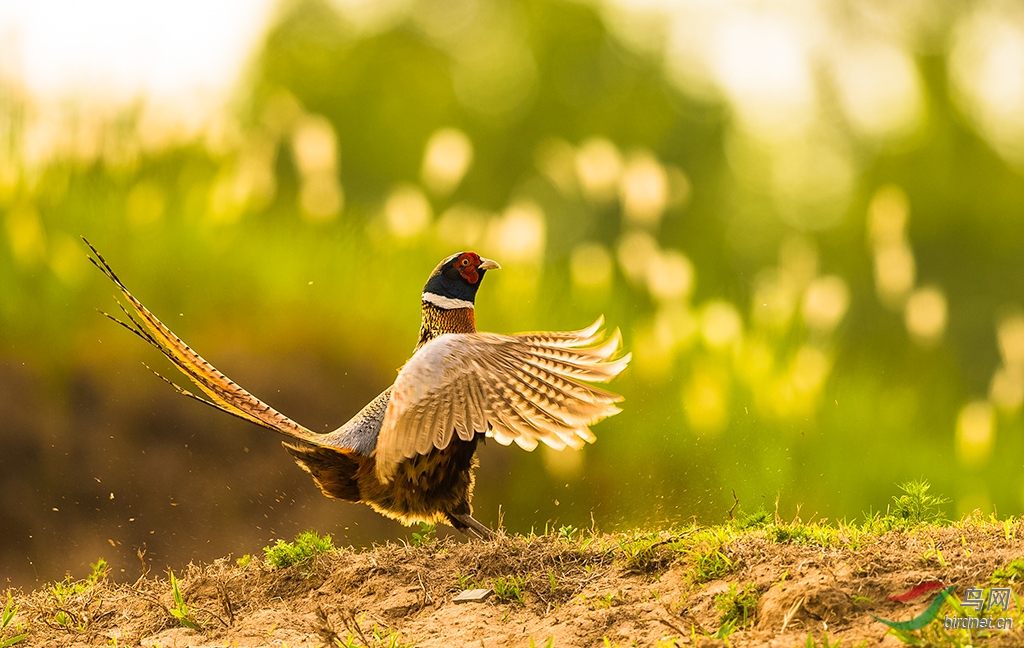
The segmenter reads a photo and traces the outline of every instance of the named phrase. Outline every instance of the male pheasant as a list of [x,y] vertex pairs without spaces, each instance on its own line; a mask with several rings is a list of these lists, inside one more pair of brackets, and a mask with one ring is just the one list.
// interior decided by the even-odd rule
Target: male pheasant
[[127,318],[126,322],[107,315],[160,351],[208,396],[208,400],[172,383],[178,392],[288,437],[282,444],[328,497],[366,503],[381,514],[408,524],[445,522],[466,533],[487,539],[493,532],[471,516],[476,446],[483,436],[531,450],[542,442],[555,449],[578,448],[596,439],[588,426],[620,411],[615,404],[621,397],[585,383],[609,381],[626,367],[631,355],[614,358],[621,342],[618,331],[601,343],[602,318],[586,329],[569,332],[545,332],[508,335],[475,332],[474,299],[485,273],[501,266],[472,252],[457,253],[443,260],[430,275],[422,293],[422,319],[418,342],[410,360],[400,369],[396,381],[335,432],[317,434],[282,415],[230,380],[185,344],[132,295],[93,246],[85,241],[93,254],[89,259],[118,287],[127,304],[117,301]]

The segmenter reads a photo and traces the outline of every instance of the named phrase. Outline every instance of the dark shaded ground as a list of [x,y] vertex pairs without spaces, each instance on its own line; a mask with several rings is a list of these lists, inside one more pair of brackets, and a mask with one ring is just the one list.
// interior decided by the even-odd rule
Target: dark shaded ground
[[[995,571],[1024,556],[1018,521],[996,522],[973,517],[946,527],[929,526],[874,534],[855,528],[776,524],[744,531],[728,526],[626,535],[576,533],[506,537],[485,543],[435,539],[419,547],[389,544],[362,551],[344,550],[321,555],[305,566],[271,569],[255,558],[244,568],[229,559],[190,567],[178,578],[191,617],[203,630],[186,629],[171,613],[175,605],[167,578],[148,576],[131,585],[101,580],[59,604],[52,588],[12,593],[19,610],[13,622],[27,626],[26,646],[144,645],[173,646],[507,646],[544,645],[553,638],[553,646],[635,645],[727,645],[713,636],[722,626],[722,602],[733,585],[756,587],[757,601],[748,624],[727,636],[731,646],[806,646],[809,635],[821,646],[826,628],[830,642],[840,638],[843,646],[902,645],[873,615],[892,620],[909,620],[927,607],[935,592],[904,604],[886,599],[933,579],[956,587],[961,598],[970,586],[989,587]],[[1015,620],[1012,632],[942,631],[942,617],[955,612],[948,603],[931,626],[907,636],[926,645],[1024,645],[1023,612],[1015,600],[1006,614]],[[462,589],[478,585],[497,589],[511,577],[521,579],[522,602],[515,600],[515,591],[475,604],[456,605],[451,599]],[[1019,597],[1024,590],[1017,577],[998,581]]]

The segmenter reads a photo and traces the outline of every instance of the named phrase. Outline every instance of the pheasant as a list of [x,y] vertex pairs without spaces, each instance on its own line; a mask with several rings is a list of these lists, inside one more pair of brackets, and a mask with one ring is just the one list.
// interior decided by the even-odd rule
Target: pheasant
[[406,524],[441,522],[481,539],[491,537],[494,532],[471,516],[477,444],[485,437],[533,451],[540,441],[555,449],[578,448],[596,439],[588,426],[619,412],[621,397],[587,383],[609,381],[626,367],[631,354],[615,357],[622,339],[617,330],[604,341],[602,317],[584,330],[503,335],[476,332],[474,305],[476,293],[487,271],[499,269],[499,264],[470,251],[447,256],[431,273],[422,292],[422,318],[417,345],[393,383],[342,426],[330,433],[316,433],[284,416],[236,384],[191,349],[130,293],[95,247],[84,240],[92,253],[88,258],[116,285],[125,301],[117,300],[126,320],[104,314],[161,352],[205,394],[204,398],[166,379],[179,393],[286,436],[282,444],[327,497],[366,503],[379,513]]

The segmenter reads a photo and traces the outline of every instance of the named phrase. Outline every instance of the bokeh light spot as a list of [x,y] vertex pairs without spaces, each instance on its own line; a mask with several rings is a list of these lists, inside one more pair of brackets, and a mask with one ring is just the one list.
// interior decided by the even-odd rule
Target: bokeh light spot
[[587,198],[596,202],[608,202],[616,196],[623,169],[623,163],[621,155],[613,143],[603,138],[594,138],[583,142],[576,154],[576,170],[580,186]]
[[460,130],[453,128],[443,128],[434,133],[427,142],[421,169],[421,177],[425,186],[437,195],[448,195],[460,184],[472,161],[473,155],[472,143],[467,135]]
[[725,348],[737,342],[742,338],[743,330],[742,321],[735,307],[730,303],[723,301],[715,300],[706,304],[703,309],[700,328],[702,336],[707,346],[717,349]]
[[1020,166],[1024,166],[1024,13],[1018,3],[978,3],[974,13],[958,27],[954,34],[949,66],[954,95],[965,112],[972,117],[978,130],[1002,156]]
[[830,275],[812,280],[805,293],[802,305],[802,313],[804,320],[810,328],[823,332],[829,331],[836,327],[845,315],[849,305],[850,297],[849,290],[844,280],[836,275]]
[[9,210],[5,219],[5,223],[11,250],[15,259],[19,265],[26,268],[34,266],[41,262],[44,258],[46,253],[46,238],[38,212],[33,206],[23,204]]
[[645,152],[633,155],[628,159],[621,179],[620,198],[626,220],[638,225],[653,226],[658,223],[666,206],[669,195],[668,177],[665,169],[652,154]]
[[324,171],[334,171],[337,163],[337,147],[336,136],[332,125],[327,119],[321,116],[311,116],[302,120],[292,134],[292,146],[296,167],[302,175],[309,175]]
[[812,345],[802,345],[794,358],[792,370],[792,383],[796,391],[805,395],[814,395],[820,390],[829,373],[830,363],[823,351]]
[[734,11],[721,23],[714,37],[712,63],[716,81],[731,100],[745,129],[760,139],[771,141],[789,140],[800,135],[814,119],[816,95],[796,24],[784,17],[767,13]]
[[415,238],[428,227],[432,215],[430,203],[420,189],[411,185],[403,185],[394,189],[386,200],[384,208],[385,221],[389,232],[392,236],[400,240],[405,240]]
[[727,409],[728,403],[728,387],[725,377],[718,371],[710,367],[699,367],[695,369],[693,374],[683,390],[682,399],[685,415],[690,425],[695,431],[707,433],[717,433],[727,425],[729,418]]
[[850,124],[862,135],[878,140],[905,137],[918,129],[924,111],[923,94],[919,75],[911,58],[903,50],[884,42],[861,42],[838,50],[834,71],[841,106]]
[[447,209],[439,218],[436,225],[437,238],[445,248],[452,247],[463,249],[475,248],[482,242],[486,229],[489,216],[486,212],[466,204],[460,203]]
[[683,253],[676,250],[664,250],[652,258],[647,266],[647,278],[648,286],[652,296],[656,299],[663,302],[685,299],[691,295],[695,284],[695,271],[692,263]]
[[1001,367],[994,373],[990,383],[989,392],[989,398],[994,405],[1004,412],[1013,413],[1019,411],[1024,401],[1024,368],[1019,365],[1014,365],[1009,367]]
[[904,313],[906,327],[912,338],[918,343],[924,345],[931,345],[937,343],[942,337],[946,329],[948,313],[947,301],[943,292],[935,287],[925,287],[914,291],[907,300]]
[[157,221],[163,216],[166,200],[163,191],[159,185],[151,181],[144,180],[139,182],[129,191],[125,204],[126,217],[129,223],[136,226],[148,225]]
[[877,190],[871,200],[868,212],[868,232],[870,240],[875,247],[890,247],[904,243],[905,238],[905,231],[909,215],[909,201],[904,191],[896,185],[887,185]]
[[1004,363],[1009,366],[1024,367],[1024,313],[1015,307],[1011,312],[1000,318],[997,324],[997,338],[999,350]]
[[502,260],[538,262],[542,260],[546,237],[546,227],[544,215],[539,206],[532,202],[525,201],[514,204],[507,209],[502,216],[492,222],[490,234],[491,246],[500,251]]
[[913,253],[908,245],[904,244],[877,248],[874,259],[874,272],[876,291],[881,302],[891,308],[899,308],[914,285],[916,278],[916,265]]
[[659,254],[658,243],[651,235],[643,231],[635,230],[623,234],[618,243],[616,256],[622,271],[629,280],[636,284],[646,283],[648,268]]
[[992,404],[987,401],[972,401],[961,409],[957,419],[955,438],[955,450],[958,461],[964,466],[976,466],[985,463],[991,454],[995,431],[995,418]]
[[601,288],[610,286],[613,275],[614,265],[611,255],[604,246],[596,242],[586,242],[575,247],[570,257],[570,271],[574,284],[587,288]]

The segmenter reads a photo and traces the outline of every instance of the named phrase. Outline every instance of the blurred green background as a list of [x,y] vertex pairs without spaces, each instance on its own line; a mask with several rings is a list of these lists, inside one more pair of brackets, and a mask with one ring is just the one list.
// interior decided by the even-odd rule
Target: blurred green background
[[179,378],[150,348],[95,312],[114,309],[113,288],[87,262],[80,234],[94,242],[133,292],[197,351],[257,396],[314,430],[333,430],[391,382],[416,341],[420,288],[437,260],[466,248],[498,260],[505,269],[489,274],[476,302],[478,327],[497,332],[585,327],[602,312],[635,359],[612,387],[625,396],[624,412],[596,427],[597,443],[577,453],[484,446],[474,507],[480,521],[523,533],[552,521],[607,530],[723,520],[736,495],[747,510],[778,505],[783,518],[853,518],[885,507],[898,482],[924,477],[953,500],[948,513],[1024,514],[1024,271],[1024,11],[1001,2],[663,3],[473,0],[369,3],[292,0],[278,4],[225,104],[188,129],[163,118],[176,107],[146,100],[105,112],[86,102],[41,103],[11,74],[0,78],[0,583],[22,586],[82,573],[101,555],[127,580],[140,572],[139,550],[155,569],[252,551],[310,527],[359,546],[409,535],[363,506],[326,500],[267,432],[178,396],[145,367]]

